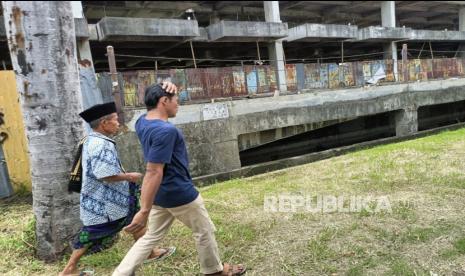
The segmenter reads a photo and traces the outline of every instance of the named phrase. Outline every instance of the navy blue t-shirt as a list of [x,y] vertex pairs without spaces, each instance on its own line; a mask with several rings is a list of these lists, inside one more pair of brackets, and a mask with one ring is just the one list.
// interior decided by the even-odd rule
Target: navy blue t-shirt
[[145,162],[157,163],[161,163],[165,164],[162,182],[154,199],[154,204],[166,208],[172,208],[187,204],[196,199],[199,193],[194,186],[189,172],[188,157],[187,151],[182,133],[171,123],[161,120],[149,120],[145,119],[146,113],[137,120],[135,127],[136,131],[143,148]]

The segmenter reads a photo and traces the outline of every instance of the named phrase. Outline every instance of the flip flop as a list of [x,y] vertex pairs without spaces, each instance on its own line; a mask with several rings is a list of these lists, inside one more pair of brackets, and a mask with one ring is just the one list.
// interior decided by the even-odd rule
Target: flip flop
[[216,275],[221,276],[233,276],[242,275],[246,273],[247,269],[245,265],[241,264],[236,265],[225,263],[223,263],[223,271],[211,274],[205,274],[203,275],[210,276]]
[[173,247],[161,248],[165,250],[165,252],[164,253],[156,257],[148,259],[144,261],[144,265],[146,263],[156,262],[157,261],[161,261],[172,255],[176,251],[176,247],[172,246]]
[[95,271],[93,270],[83,270],[85,271],[81,271],[79,274],[79,276],[91,276],[95,275]]

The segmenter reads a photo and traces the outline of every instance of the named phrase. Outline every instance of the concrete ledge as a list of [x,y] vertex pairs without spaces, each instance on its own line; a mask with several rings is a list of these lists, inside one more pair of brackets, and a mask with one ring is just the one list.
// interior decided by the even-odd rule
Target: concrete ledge
[[358,40],[369,41],[379,40],[380,41],[388,41],[405,39],[409,39],[412,28],[403,28],[383,27],[379,27],[371,26],[359,30],[358,35]]
[[81,38],[89,38],[89,31],[87,21],[85,18],[76,18],[74,19],[75,25],[75,32],[76,38],[80,39]]
[[320,41],[326,39],[337,39],[341,40],[350,39],[356,39],[358,36],[358,26],[341,25],[321,24],[305,24],[289,29],[289,36],[285,39],[288,41]]
[[215,24],[208,26],[209,39],[212,41],[225,42],[244,42],[267,41],[273,41],[277,39],[286,37],[288,34],[288,30],[287,23],[267,22],[234,21],[223,21],[223,20]]
[[465,127],[465,122],[452,125],[423,131],[403,137],[392,137],[371,141],[365,142],[343,147],[328,150],[275,161],[245,167],[227,172],[225,172],[197,177],[193,179],[196,186],[200,187],[210,185],[219,182],[237,178],[249,177],[255,175],[305,164],[345,154],[351,152],[370,148],[381,145],[400,142],[423,137],[430,135],[436,134],[445,130],[456,130]]
[[97,31],[96,24],[88,24],[88,30],[89,36],[89,40],[97,41],[98,40],[98,36]]
[[193,38],[192,41],[203,42],[208,42],[209,40],[207,28],[201,27],[199,27],[199,32],[200,36],[196,37]]
[[422,30],[411,30],[410,35],[410,40],[431,41],[465,41],[465,32],[461,31],[442,31]]
[[98,22],[97,25],[98,36],[100,41],[135,41],[183,41],[187,39],[200,36],[197,20],[163,19],[135,18],[111,17],[105,17]]

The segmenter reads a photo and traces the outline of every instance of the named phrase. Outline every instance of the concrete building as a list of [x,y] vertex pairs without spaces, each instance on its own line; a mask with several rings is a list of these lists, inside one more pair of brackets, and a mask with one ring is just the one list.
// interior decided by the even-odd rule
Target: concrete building
[[[186,105],[181,106],[180,115],[173,122],[182,128],[188,141],[192,161],[191,168],[195,176],[235,171],[247,166],[340,146],[387,137],[411,135],[420,130],[465,121],[464,66],[462,57],[465,53],[465,1],[203,1],[82,1],[82,6],[76,3],[75,22],[80,58],[91,60],[97,72],[108,72],[107,46],[111,45],[115,48],[117,69],[121,72],[128,71],[122,78],[126,104],[135,107],[140,106],[141,82],[158,78],[133,71],[177,69],[173,74],[183,74],[180,84],[185,90]],[[141,168],[141,157],[130,153],[138,146],[133,131],[120,138],[121,149],[128,149],[125,158],[126,167]],[[221,97],[271,95],[282,96],[205,104],[194,101]],[[0,59],[6,69],[10,68],[7,44],[2,24],[0,24]],[[140,110],[129,108],[125,112],[130,130]],[[363,87],[368,83],[379,83],[378,70],[382,67],[382,78],[388,81],[381,86]],[[383,61],[383,65],[370,67],[367,74],[365,64],[373,61]],[[237,83],[242,81],[246,87],[229,87],[226,82]],[[331,82],[331,72],[341,77]],[[226,81],[222,77],[226,72],[232,76]],[[418,60],[418,67],[408,61]],[[256,83],[255,89],[250,88],[251,82]],[[321,64],[328,64],[323,71]],[[267,79],[263,80],[260,69]],[[285,95],[292,91],[296,95]]]
[[[154,60],[142,58],[158,56],[190,59],[192,55],[190,44],[192,40],[196,59],[210,59],[197,62],[198,67],[240,65],[240,61],[284,59],[288,61],[299,60],[314,62],[318,58],[324,58],[330,61],[340,61],[343,49],[345,60],[378,59],[400,52],[400,41],[408,43],[410,49],[420,50],[424,42],[431,42],[433,51],[441,51],[440,56],[453,57],[465,37],[461,31],[465,31],[465,1],[274,1],[156,1],[82,1],[83,18],[75,20],[78,39],[89,39],[96,70],[107,71],[106,45],[114,45],[116,53],[140,56],[140,58],[117,57],[117,67],[121,70],[154,68]],[[194,67],[192,60],[159,60],[158,69]],[[0,59],[8,66],[9,60],[3,27],[0,23]],[[421,54],[417,51],[411,55],[430,56],[429,45],[425,45]],[[373,54],[369,56],[356,57],[361,54]]]

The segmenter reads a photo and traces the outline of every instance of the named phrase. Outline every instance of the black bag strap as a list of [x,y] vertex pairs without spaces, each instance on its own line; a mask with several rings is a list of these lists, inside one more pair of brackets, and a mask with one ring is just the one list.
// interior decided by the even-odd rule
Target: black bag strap
[[80,164],[82,161],[82,153],[83,145],[87,139],[88,138],[86,135],[85,137],[81,139],[78,145],[78,147],[74,160],[71,173],[71,179],[75,178],[78,176],[79,172]]

